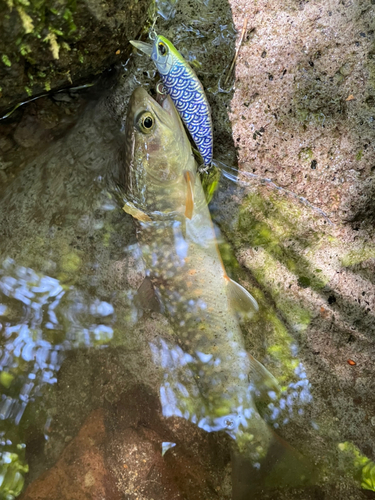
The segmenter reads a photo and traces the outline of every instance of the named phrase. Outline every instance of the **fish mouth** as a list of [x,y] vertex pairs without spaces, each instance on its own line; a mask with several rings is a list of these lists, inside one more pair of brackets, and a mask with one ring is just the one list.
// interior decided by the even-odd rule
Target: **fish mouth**
[[[139,87],[135,89],[131,98],[133,101],[132,107],[137,108],[142,106],[141,102],[146,110],[151,103],[153,112],[154,112],[159,120],[165,123],[166,113],[169,117],[173,119],[175,114],[177,113],[170,98],[167,94],[161,94],[157,92],[156,98],[152,97],[143,87]],[[165,118],[163,120],[163,114]]]
[[153,44],[149,44],[144,42],[132,40],[130,40],[130,43],[139,50],[146,54],[147,55],[151,58],[153,49]]

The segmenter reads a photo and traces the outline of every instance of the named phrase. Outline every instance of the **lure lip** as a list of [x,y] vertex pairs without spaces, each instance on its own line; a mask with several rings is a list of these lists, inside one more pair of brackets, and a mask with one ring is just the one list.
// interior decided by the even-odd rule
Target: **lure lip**
[[132,40],[129,40],[132,45],[147,55],[151,58],[153,49],[153,44],[149,44],[144,42]]

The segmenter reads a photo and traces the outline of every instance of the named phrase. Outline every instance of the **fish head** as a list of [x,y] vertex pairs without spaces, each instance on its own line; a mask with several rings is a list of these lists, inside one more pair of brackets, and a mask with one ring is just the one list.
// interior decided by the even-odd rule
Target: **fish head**
[[177,50],[169,40],[162,36],[156,36],[153,44],[142,42],[143,41],[130,40],[130,43],[135,47],[150,57],[154,62],[159,73],[163,76],[165,76],[169,74],[176,61],[181,59],[181,57]]
[[175,63],[175,59],[179,58],[179,54],[171,42],[166,38],[162,36],[157,36],[154,42],[151,55],[152,60],[154,61],[159,73],[162,75],[168,75],[172,68]]
[[129,102],[125,130],[125,145],[124,158],[120,174],[120,183],[125,189],[126,198],[144,212],[157,211],[165,212],[172,211],[182,211],[186,198],[186,172],[190,172],[194,178],[196,166],[190,144],[178,114],[168,95],[160,105],[141,87],[134,90]]

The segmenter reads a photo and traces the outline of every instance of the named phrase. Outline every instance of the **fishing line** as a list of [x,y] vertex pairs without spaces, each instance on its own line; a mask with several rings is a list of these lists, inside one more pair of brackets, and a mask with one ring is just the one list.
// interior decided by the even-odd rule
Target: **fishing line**
[[157,14],[154,19],[151,27],[149,31],[149,35],[148,35],[150,40],[155,41],[157,37],[157,34],[155,29],[155,25],[157,20],[159,16]]
[[[227,179],[235,183],[240,185],[247,186],[251,185],[251,182],[244,180],[239,179],[235,176],[240,174],[252,180],[259,182],[260,184],[268,186],[286,194],[292,197],[317,213],[325,219],[330,225],[335,225],[324,211],[310,203],[305,197],[300,196],[293,192],[276,184],[269,178],[265,178],[253,173],[239,170],[228,165],[218,160],[213,160],[213,165],[220,169],[220,170]],[[228,172],[227,168],[228,169],[235,173]]]

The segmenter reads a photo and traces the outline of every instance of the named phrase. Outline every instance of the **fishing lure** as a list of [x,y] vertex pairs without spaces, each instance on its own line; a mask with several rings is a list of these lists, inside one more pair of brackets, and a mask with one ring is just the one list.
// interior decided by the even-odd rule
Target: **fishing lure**
[[170,96],[174,104],[191,135],[203,159],[204,165],[209,166],[212,160],[213,139],[211,113],[209,105],[202,85],[194,71],[168,39],[162,36],[157,36],[156,33],[152,44],[130,40],[131,44],[149,56],[154,61],[161,78],[166,91]]

